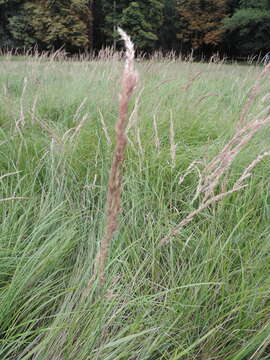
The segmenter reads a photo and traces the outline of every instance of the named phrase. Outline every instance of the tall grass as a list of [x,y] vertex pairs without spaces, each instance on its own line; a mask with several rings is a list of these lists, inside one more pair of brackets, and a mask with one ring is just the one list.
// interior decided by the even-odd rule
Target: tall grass
[[[246,187],[223,198],[202,210],[161,248],[160,241],[199,207],[207,191],[208,169],[223,154],[222,150],[242,127],[264,120],[269,103],[267,82],[270,75],[259,76],[262,70],[259,66],[227,65],[221,62],[199,63],[173,58],[144,61],[135,64],[141,78],[129,107],[127,144],[122,182],[122,209],[106,261],[106,279],[102,293],[97,291],[98,281],[88,287],[89,280],[95,275],[95,265],[106,222],[106,200],[113,150],[116,144],[114,128],[118,115],[118,99],[123,63],[119,57],[72,61],[34,56],[19,61],[9,56],[1,58],[0,77],[0,199],[23,198],[0,202],[0,359],[79,360],[230,359],[269,359],[269,249],[269,160],[267,156],[269,149],[269,129],[267,123],[248,140],[227,167],[221,182],[209,194],[214,196],[230,189],[241,179],[245,181]],[[197,197],[198,183],[204,190]],[[252,90],[256,82],[256,92]]]

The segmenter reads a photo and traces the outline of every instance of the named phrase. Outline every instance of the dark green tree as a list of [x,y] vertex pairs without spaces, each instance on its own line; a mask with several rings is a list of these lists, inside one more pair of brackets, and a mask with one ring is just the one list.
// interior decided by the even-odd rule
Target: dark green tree
[[234,53],[238,54],[247,55],[262,52],[262,53],[270,51],[270,11],[253,8],[239,9],[232,17],[225,20],[224,25],[224,29],[226,30],[225,37],[228,48]]
[[228,15],[230,15],[230,16],[237,11],[238,8],[239,10],[240,5],[240,1],[242,0],[227,0],[227,5]]
[[247,55],[251,53],[255,54],[260,52],[264,53],[270,50],[270,0],[239,0],[238,7],[232,15],[232,16],[224,21],[225,37],[225,42],[229,50],[234,53],[243,55]]
[[158,42],[159,38],[158,39],[159,30],[162,25],[163,21],[163,17],[162,10],[163,7],[161,2],[157,0],[147,0],[149,1],[131,2],[127,8],[123,10],[123,14],[121,19],[119,25],[129,33],[132,37],[138,49],[143,50],[150,51],[154,49]]
[[270,1],[268,0],[240,0],[239,7],[243,9],[251,8],[262,9],[260,10],[265,10],[269,9],[270,3]]
[[103,19],[104,19],[101,30],[102,35],[105,39],[105,44],[116,46],[119,38],[117,31],[117,26],[121,26],[133,39],[136,45],[136,48],[142,50],[153,50],[158,44],[160,29],[163,22],[163,0],[142,0],[138,1],[122,0],[112,1],[106,0],[102,0],[102,5]]
[[164,0],[163,3],[164,3],[163,12],[163,23],[159,30],[159,46],[166,51],[173,50],[178,50],[179,48],[179,41],[177,38],[177,34],[178,26],[177,28],[178,19],[178,15],[176,7],[176,0]]
[[93,24],[93,28],[92,32],[93,36],[93,48],[97,50],[99,50],[104,45],[106,40],[104,32],[105,20],[105,15],[103,9],[103,4],[101,0],[93,0],[92,4]]
[[13,37],[9,30],[9,19],[17,13],[18,9],[20,6],[20,1],[18,0],[0,0],[0,47],[10,47],[8,48],[16,47],[16,42]]
[[[116,42],[118,38],[117,27],[119,25],[123,12],[129,5],[130,1],[128,0],[100,0],[96,6],[96,10],[99,14],[100,21],[94,25],[98,28],[94,30],[94,33],[98,31],[100,35],[103,39],[103,46],[112,46],[116,47]],[[94,17],[95,19],[95,12]],[[98,0],[95,1],[98,2]]]

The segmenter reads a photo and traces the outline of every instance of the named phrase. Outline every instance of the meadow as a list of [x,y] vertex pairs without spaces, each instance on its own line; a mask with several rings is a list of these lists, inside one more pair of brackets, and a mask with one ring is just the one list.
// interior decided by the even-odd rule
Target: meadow
[[[114,128],[118,117],[118,107],[124,61],[112,56],[95,59],[67,59],[63,57],[13,57],[4,54],[0,59],[0,360],[180,360],[265,360],[270,358],[270,225],[269,108],[270,104],[269,87],[270,74],[260,64],[238,65],[212,59],[209,63],[194,63],[190,59],[156,58],[136,62],[139,80],[129,106],[127,133],[128,139],[123,166],[121,205],[117,228],[111,241],[105,271],[105,282],[101,288],[97,278],[92,282],[97,254],[106,224],[106,200],[111,162],[116,140]],[[232,138],[237,147],[222,152]]]

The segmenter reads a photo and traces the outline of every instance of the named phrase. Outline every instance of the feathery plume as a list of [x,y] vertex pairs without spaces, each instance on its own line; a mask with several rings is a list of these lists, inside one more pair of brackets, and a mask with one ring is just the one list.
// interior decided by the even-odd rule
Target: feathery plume
[[127,142],[126,130],[128,118],[128,105],[138,80],[138,75],[134,68],[134,57],[135,55],[134,46],[129,36],[119,27],[118,31],[125,44],[126,52],[125,66],[122,79],[122,89],[120,94],[119,109],[119,116],[115,127],[116,135],[116,144],[111,167],[109,181],[107,196],[107,219],[105,233],[101,241],[100,248],[97,258],[97,262],[100,285],[103,285],[105,281],[105,266],[108,255],[110,243],[117,228],[117,219],[120,212],[122,183],[122,165],[124,161],[124,154]]

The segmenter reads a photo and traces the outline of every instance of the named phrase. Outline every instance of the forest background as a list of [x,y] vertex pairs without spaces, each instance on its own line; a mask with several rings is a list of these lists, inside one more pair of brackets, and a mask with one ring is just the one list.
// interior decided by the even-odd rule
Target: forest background
[[22,51],[28,50],[34,47],[41,51],[65,49],[69,54],[88,51],[96,51],[108,46],[118,49],[119,44],[117,30],[117,26],[121,26],[132,38],[137,47],[137,51],[148,54],[160,49],[164,53],[171,51],[186,53],[192,52],[197,56],[210,56],[214,53],[219,53],[223,56],[244,58],[249,56],[264,55],[270,50],[270,0],[142,0],[138,1],[122,0],[7,0],[0,0],[0,48],[15,49]]

